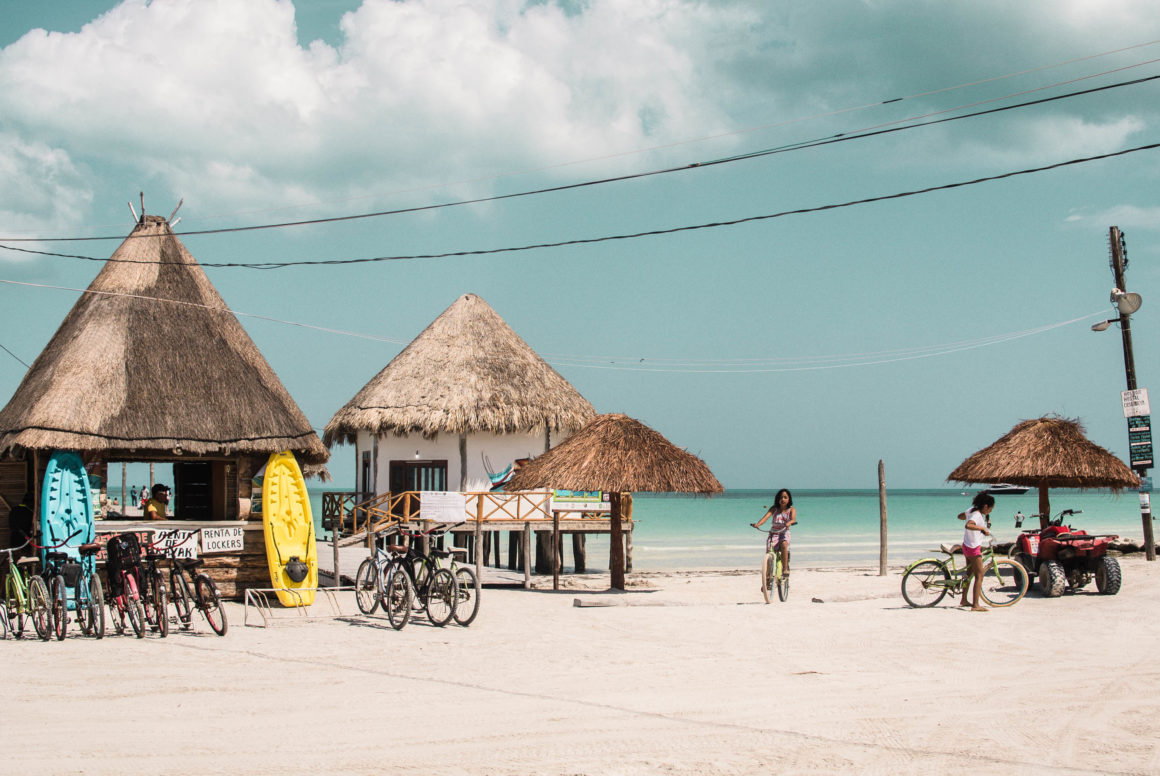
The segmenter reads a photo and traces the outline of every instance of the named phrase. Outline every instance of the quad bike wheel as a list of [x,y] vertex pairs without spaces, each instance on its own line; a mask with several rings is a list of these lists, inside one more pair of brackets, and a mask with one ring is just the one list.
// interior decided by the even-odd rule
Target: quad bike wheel
[[1118,562],[1115,558],[1104,556],[1099,559],[1095,572],[1095,579],[1098,592],[1104,595],[1114,595],[1118,593],[1121,586],[1122,579],[1121,570]]
[[1062,595],[1067,583],[1066,573],[1061,565],[1055,561],[1045,561],[1039,565],[1038,582],[1041,592],[1047,597],[1058,597]]

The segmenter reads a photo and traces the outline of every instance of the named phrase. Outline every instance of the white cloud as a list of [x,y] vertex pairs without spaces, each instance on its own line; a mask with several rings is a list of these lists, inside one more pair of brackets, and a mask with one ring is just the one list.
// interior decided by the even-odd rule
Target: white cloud
[[[0,132],[0,180],[5,182],[0,188],[0,236],[16,237],[55,231],[62,229],[69,231],[82,221],[92,200],[92,193],[83,170],[78,169],[66,151],[38,142],[28,142],[11,133]],[[0,260],[23,260],[27,255],[0,250]],[[28,249],[42,246],[22,245]]]
[[1112,224],[1119,226],[1124,230],[1133,229],[1155,230],[1160,229],[1160,206],[1142,206],[1125,204],[1098,211],[1078,210],[1067,217],[1066,221],[1086,227],[1091,224],[1107,225]]

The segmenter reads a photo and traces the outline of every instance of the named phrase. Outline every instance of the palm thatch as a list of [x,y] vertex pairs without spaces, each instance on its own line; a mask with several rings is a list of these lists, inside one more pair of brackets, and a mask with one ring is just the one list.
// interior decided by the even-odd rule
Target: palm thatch
[[162,217],[145,216],[81,296],[0,414],[0,455],[19,449],[55,449],[172,455],[176,449],[191,455],[265,454],[291,449],[305,464],[323,464],[330,456],[307,420],[195,260]]
[[507,490],[527,490],[546,487],[605,492],[667,492],[720,493],[724,488],[701,459],[673,445],[658,432],[623,414],[601,415],[561,444],[524,465],[506,486]]
[[1107,450],[1088,440],[1080,421],[1050,416],[1021,422],[996,442],[966,459],[948,476],[948,480],[969,483],[1003,482],[1042,488],[1106,488],[1118,491],[1128,487],[1139,487],[1139,480],[1129,467]]
[[421,434],[430,439],[441,433],[493,432],[501,434],[525,432],[543,428],[567,432],[576,430],[595,415],[595,409],[568,382],[533,351],[482,298],[467,293],[453,303],[331,418],[324,431],[325,444],[354,443],[360,430],[376,436]]

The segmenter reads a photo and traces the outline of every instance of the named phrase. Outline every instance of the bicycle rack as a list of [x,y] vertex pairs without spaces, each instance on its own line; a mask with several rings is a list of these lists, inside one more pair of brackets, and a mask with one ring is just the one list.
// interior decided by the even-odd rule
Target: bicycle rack
[[[342,611],[335,593],[355,590],[354,586],[288,589],[284,588],[248,588],[245,592],[243,626],[250,626],[251,607],[262,620],[261,627],[269,627],[272,623],[280,621],[302,622],[310,620],[335,618],[350,615]],[[289,594],[299,601],[299,606],[285,607],[277,601],[278,592]],[[310,605],[302,605],[302,592],[312,591],[316,593],[315,602]],[[317,609],[322,598],[327,602],[327,611],[316,613],[312,610]],[[292,611],[295,616],[279,616],[276,611],[288,615]],[[253,625],[257,627],[256,621]]]

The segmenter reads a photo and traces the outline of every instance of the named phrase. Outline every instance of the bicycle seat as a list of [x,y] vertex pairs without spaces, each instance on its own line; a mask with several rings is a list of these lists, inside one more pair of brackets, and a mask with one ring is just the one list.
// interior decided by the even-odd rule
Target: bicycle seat
[[30,556],[26,557],[20,558],[16,560],[16,564],[30,564],[37,563],[40,561],[34,556]]
[[174,565],[186,570],[196,568],[204,563],[203,559],[199,558],[195,559],[190,559],[174,558],[173,561]]
[[393,553],[405,553],[408,548],[404,545],[387,545],[386,548],[387,551]]
[[48,563],[61,562],[67,561],[69,557],[67,553],[58,551],[46,552],[46,560]]
[[429,554],[434,557],[441,558],[445,558],[450,557],[451,553],[449,551],[432,548]]
[[948,555],[952,555],[961,549],[961,545],[955,544],[949,546],[946,543],[940,544],[940,551]]
[[82,557],[88,557],[96,554],[102,549],[102,545],[95,543],[82,544],[77,548],[79,553]]
[[465,560],[468,552],[467,548],[462,547],[458,546],[454,546],[448,549],[449,553],[454,555]]

